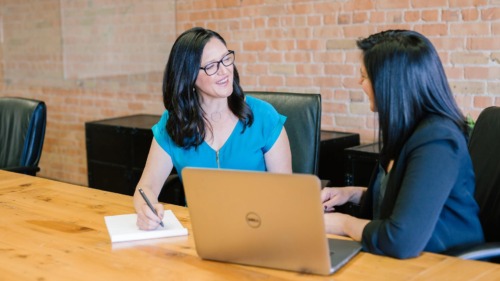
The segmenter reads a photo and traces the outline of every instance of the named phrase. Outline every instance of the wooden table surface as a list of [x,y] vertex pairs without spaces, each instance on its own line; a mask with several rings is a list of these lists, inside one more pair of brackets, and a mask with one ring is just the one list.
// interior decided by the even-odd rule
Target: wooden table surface
[[0,212],[1,216],[0,245],[0,280],[149,280],[334,280],[500,280],[500,265],[484,262],[462,260],[437,254],[425,253],[415,259],[399,260],[365,253],[361,253],[338,272],[329,276],[306,275],[292,272],[201,260],[197,255],[192,237],[188,209],[173,205],[165,205],[166,209],[171,209],[189,232],[188,236],[111,244],[103,216],[133,213],[132,197],[41,178],[21,175],[0,170]]

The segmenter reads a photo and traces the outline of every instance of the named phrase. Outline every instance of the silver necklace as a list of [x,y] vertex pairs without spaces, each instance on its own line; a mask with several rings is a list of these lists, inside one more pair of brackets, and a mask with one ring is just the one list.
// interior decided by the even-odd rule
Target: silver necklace
[[219,111],[217,111],[210,114],[210,119],[215,122],[219,122],[222,118],[222,113]]

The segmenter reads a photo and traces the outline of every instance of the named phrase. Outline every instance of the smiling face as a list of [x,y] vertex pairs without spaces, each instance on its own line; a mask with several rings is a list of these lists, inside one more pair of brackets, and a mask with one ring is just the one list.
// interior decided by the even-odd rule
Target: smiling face
[[[234,65],[226,66],[221,63],[220,62],[218,71],[209,77],[203,69],[200,69],[195,85],[196,90],[202,100],[221,98],[226,98],[230,96],[233,91]],[[215,63],[216,64],[224,58],[229,52],[226,46],[218,38],[211,38],[205,46],[202,55],[200,67],[204,67],[211,63]]]

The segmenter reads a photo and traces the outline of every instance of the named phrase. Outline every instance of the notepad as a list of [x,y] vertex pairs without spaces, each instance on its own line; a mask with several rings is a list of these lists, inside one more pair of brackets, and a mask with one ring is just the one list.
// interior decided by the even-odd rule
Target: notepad
[[112,242],[120,242],[138,240],[159,238],[188,235],[188,230],[182,226],[182,225],[171,210],[165,210],[163,219],[164,227],[159,226],[156,230],[141,230],[136,226],[137,214],[129,214],[109,216],[105,216],[105,222]]

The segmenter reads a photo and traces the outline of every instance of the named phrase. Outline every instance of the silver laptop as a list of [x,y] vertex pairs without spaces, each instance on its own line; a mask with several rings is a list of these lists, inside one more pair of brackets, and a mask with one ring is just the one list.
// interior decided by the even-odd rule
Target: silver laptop
[[196,249],[199,256],[204,259],[309,273],[327,275],[336,271],[359,252],[361,248],[360,243],[351,240],[331,239],[326,238],[322,206],[320,196],[321,184],[317,176],[302,174],[279,174],[260,172],[196,168],[184,168],[182,172],[183,181]]

